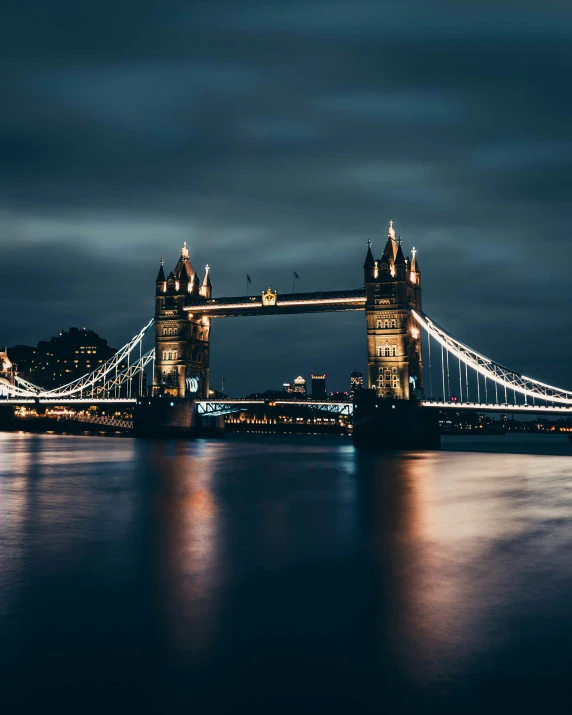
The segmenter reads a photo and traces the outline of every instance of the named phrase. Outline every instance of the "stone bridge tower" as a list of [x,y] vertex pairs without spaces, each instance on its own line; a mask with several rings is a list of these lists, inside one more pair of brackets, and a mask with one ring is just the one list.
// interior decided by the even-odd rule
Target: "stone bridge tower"
[[393,222],[389,223],[387,242],[381,258],[375,260],[369,243],[364,268],[368,353],[368,387],[376,390],[377,396],[402,400],[417,400],[422,398],[423,388],[421,342],[421,332],[410,311],[421,313],[421,291],[419,266],[414,247],[411,259],[404,256],[400,238],[396,238]]
[[211,295],[211,286],[208,265],[202,284],[190,261],[188,249],[185,242],[178,261],[173,271],[166,278],[162,260],[156,282],[156,307],[155,311],[156,349],[154,384],[159,391],[179,398],[190,397],[200,399],[209,398],[209,353],[210,319],[198,313],[191,313],[184,310],[185,304],[206,301]]

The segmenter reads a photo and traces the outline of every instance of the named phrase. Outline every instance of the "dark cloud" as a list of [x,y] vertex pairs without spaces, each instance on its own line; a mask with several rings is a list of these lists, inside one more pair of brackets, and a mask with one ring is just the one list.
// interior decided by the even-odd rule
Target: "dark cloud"
[[[294,268],[303,276],[304,290],[359,287],[365,243],[371,237],[380,254],[388,218],[394,218],[406,245],[419,248],[426,311],[464,341],[504,363],[545,380],[572,386],[567,360],[572,346],[566,311],[571,261],[572,98],[567,90],[572,63],[572,10],[568,3],[421,0],[332,2],[200,2],[103,0],[95,6],[22,0],[5,9],[4,25],[12,28],[0,50],[5,71],[0,80],[3,102],[0,112],[0,301],[3,343],[34,341],[71,324],[88,324],[116,343],[126,341],[152,310],[153,281],[158,256],[174,264],[182,240],[189,240],[198,271],[209,261],[216,295],[242,293],[246,271],[254,277],[257,291],[270,284],[286,292]],[[265,387],[297,374],[326,369],[340,388],[347,372],[363,362],[363,315],[282,318],[279,323],[246,320],[215,324],[213,351],[215,382],[223,373],[236,392]]]

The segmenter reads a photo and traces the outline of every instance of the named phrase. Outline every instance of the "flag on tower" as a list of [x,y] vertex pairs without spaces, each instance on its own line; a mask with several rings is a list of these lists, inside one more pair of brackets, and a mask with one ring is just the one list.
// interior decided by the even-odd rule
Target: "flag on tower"
[[296,279],[299,279],[300,277],[294,270],[293,274]]
[[250,284],[252,283],[250,282],[252,282],[250,277],[247,273],[247,283]]

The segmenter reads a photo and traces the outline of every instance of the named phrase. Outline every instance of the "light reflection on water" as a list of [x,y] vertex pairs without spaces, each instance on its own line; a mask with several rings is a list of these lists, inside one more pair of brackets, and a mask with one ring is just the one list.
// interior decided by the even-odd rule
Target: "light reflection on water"
[[[37,688],[67,689],[80,650],[101,695],[131,698],[133,682],[138,684],[143,709],[159,700],[168,710],[204,696],[211,709],[254,702],[274,707],[278,692],[288,692],[289,704],[345,702],[354,712],[376,710],[380,691],[393,712],[489,709],[522,699],[521,709],[536,701],[535,678],[551,676],[551,688],[564,703],[572,643],[572,616],[568,604],[572,586],[572,462],[561,442],[510,441],[521,454],[492,453],[489,441],[472,438],[471,451],[357,455],[347,440],[326,437],[260,438],[191,442],[0,434],[0,629],[7,690],[17,705],[36,692],[10,686],[33,679]],[[54,642],[59,644],[52,669],[49,664]]]

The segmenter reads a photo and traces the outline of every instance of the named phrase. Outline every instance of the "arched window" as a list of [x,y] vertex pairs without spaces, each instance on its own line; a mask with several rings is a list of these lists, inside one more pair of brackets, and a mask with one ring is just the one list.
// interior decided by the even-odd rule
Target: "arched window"
[[392,349],[392,356],[396,356],[396,346],[393,346]]
[[393,373],[397,373],[397,367],[393,367],[392,370]]
[[388,346],[387,345],[384,349],[385,356],[387,357],[391,355],[391,348]]
[[167,359],[170,361],[173,359],[172,355],[172,351],[170,351],[169,350]]
[[393,319],[391,321],[391,326],[392,328],[396,328],[396,321],[397,320]]
[[389,320],[386,319],[384,322],[384,328],[388,328],[389,326]]
[[167,360],[167,352],[165,351],[163,351],[162,357],[163,355],[163,360]]
[[173,353],[173,359],[176,360],[178,359],[178,353],[179,352],[175,351]]
[[377,320],[376,323],[376,329],[381,329],[382,325],[382,324],[381,320]]

